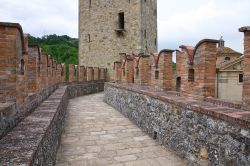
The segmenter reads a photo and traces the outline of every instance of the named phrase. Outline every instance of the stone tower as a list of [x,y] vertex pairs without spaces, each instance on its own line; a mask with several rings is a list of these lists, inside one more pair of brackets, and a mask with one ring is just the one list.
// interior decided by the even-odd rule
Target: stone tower
[[79,0],[79,39],[80,37],[79,46],[79,64],[86,66],[98,66],[108,68],[108,78],[112,80],[114,76],[114,62],[120,60],[120,53],[137,54],[142,53],[151,54],[157,51],[157,0]]

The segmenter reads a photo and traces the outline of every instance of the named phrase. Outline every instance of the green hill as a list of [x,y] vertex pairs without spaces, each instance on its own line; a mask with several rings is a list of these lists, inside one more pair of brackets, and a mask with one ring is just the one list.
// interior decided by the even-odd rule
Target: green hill
[[29,38],[29,43],[32,44],[38,44],[46,53],[50,55],[59,63],[74,64],[78,64],[78,46],[79,40],[75,38],[72,38],[66,35],[60,36],[54,34],[52,35],[47,35],[40,38],[31,36]]

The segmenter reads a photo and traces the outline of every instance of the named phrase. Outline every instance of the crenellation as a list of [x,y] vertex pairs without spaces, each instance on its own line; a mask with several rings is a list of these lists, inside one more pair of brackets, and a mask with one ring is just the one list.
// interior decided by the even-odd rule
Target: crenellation
[[93,68],[94,72],[94,78],[92,79],[96,80],[99,80],[100,76],[99,68],[97,67],[95,67]]
[[94,79],[94,71],[93,67],[87,67],[87,81],[93,81]]
[[40,50],[38,45],[29,45],[28,48],[28,62],[27,67],[28,79],[28,83],[27,90],[28,88],[28,93],[33,93],[40,92],[40,84],[39,80],[40,80],[39,76],[40,64]]
[[242,96],[243,104],[245,108],[245,109],[250,110],[250,27],[243,27],[239,29],[239,31],[244,33],[244,53],[243,62],[242,66],[244,75],[243,82],[243,91]]
[[[103,90],[105,80],[110,82],[105,84],[105,100],[119,111],[132,120],[157,141],[167,147],[172,148],[191,162],[202,165],[249,165],[250,92],[250,26],[243,27],[238,30],[244,33],[244,55],[225,46],[225,40],[202,39],[194,46],[180,45],[179,50],[164,49],[157,53],[157,0],[112,1],[104,0],[89,1],[79,0],[79,6],[79,55],[79,64],[61,64],[37,45],[28,43],[28,34],[24,34],[20,25],[15,23],[0,23],[0,142],[5,135],[8,141],[12,139],[8,132],[17,137],[21,134],[15,132],[18,128],[14,129],[25,117],[36,114],[34,122],[40,118],[43,129],[52,128],[42,135],[39,131],[31,141],[37,140],[41,134],[44,139],[33,146],[40,150],[51,145],[56,147],[59,139],[54,142],[46,134],[53,135],[53,140],[61,136],[57,132],[58,127],[62,132],[65,111],[64,106],[66,106],[69,98]],[[28,118],[24,121],[31,131],[33,127],[30,123]],[[42,151],[29,157],[42,158]],[[42,114],[55,115],[50,117],[49,124],[45,123],[48,119]],[[174,51],[176,55],[176,69],[173,61]],[[0,150],[0,154],[16,156]],[[56,148],[47,153],[52,155],[56,152]],[[28,133],[24,131],[26,136],[31,136],[32,132]],[[41,103],[48,98],[44,107]]]
[[149,85],[150,81],[149,82],[150,78],[149,66],[150,62],[150,55],[146,55],[142,53],[143,54],[135,55],[134,56],[134,83],[142,85]]
[[80,66],[80,70],[79,75],[80,73],[79,77],[79,81],[82,82],[86,81],[87,79],[87,68],[86,70],[85,66]]
[[134,66],[133,68],[134,61],[132,56],[125,53],[121,53],[120,55],[122,64],[121,65],[121,69],[122,71],[121,76],[122,74],[121,78],[121,81],[127,83],[134,83]]
[[[15,23],[0,23],[0,99],[0,139],[18,123],[30,113],[57,88],[60,83],[65,83],[66,75],[66,65],[57,63],[54,59],[45,52],[37,45],[28,43],[28,34],[23,34],[21,26]],[[78,65],[70,65],[69,82],[73,82],[77,83],[79,75],[83,74],[84,76],[83,82],[87,81],[86,71],[78,71]],[[99,67],[95,78],[96,81],[100,80],[100,77],[104,80],[106,79],[106,69],[102,67],[102,75],[100,76]],[[94,73],[91,74],[93,81],[94,77]]]
[[116,82],[120,82],[121,81],[122,73],[122,63],[119,61],[115,61],[117,62],[114,62],[115,80]]

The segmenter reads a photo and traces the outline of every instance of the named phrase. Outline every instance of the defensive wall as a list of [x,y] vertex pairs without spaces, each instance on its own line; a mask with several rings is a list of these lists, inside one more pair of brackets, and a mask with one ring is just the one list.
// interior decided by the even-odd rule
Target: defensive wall
[[61,134],[64,127],[64,121],[68,100],[75,97],[98,92],[103,91],[104,83],[106,76],[106,69],[95,67],[93,71],[87,72],[88,67],[69,64],[69,80],[66,81],[66,65],[58,63],[41,49],[38,45],[28,44],[28,35],[23,34],[22,28],[19,24],[13,23],[1,23],[0,24],[0,114],[0,165],[55,165],[55,157]]
[[[242,102],[238,103],[222,100],[215,98],[216,90],[216,58],[217,40],[209,39],[202,40],[194,47],[184,45],[180,46],[181,50],[176,50],[165,49],[152,55],[146,55],[144,54],[132,55],[122,52],[120,60],[114,63],[115,77],[115,82],[105,84],[105,101],[126,116],[161,144],[165,146],[174,149],[179,155],[188,159],[192,165],[250,165],[250,118],[249,103],[250,93],[249,86],[250,82],[249,69],[250,63],[249,58],[250,54],[249,50],[250,46],[250,27],[243,27],[238,30],[244,33],[244,44],[243,69],[244,78],[243,81],[243,87]],[[177,56],[176,76],[174,76],[172,64],[172,57],[175,50]],[[182,81],[175,80],[178,76]]]

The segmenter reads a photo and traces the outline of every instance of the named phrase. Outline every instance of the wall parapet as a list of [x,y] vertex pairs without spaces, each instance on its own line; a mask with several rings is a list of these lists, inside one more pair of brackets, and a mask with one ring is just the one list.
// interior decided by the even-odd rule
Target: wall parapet
[[228,103],[228,106],[226,106],[227,103],[222,104],[224,103],[221,101],[212,101],[208,100],[211,98],[203,98],[188,96],[180,96],[180,94],[175,93],[170,91],[170,92],[154,89],[148,86],[139,86],[134,84],[120,83],[119,84],[113,83],[107,83],[104,85],[123,89],[138,93],[149,96],[153,98],[179,106],[185,109],[191,109],[196,112],[197,112],[216,118],[227,121],[231,123],[237,123],[246,127],[250,127],[250,120],[248,119],[250,116],[250,111],[246,111],[241,109],[236,109],[238,105],[234,105],[233,103]]
[[183,97],[158,91],[151,89],[147,86],[137,86],[130,84],[123,84],[105,83],[105,101],[137,124],[142,130],[146,132],[154,138],[161,144],[174,150],[181,156],[183,156],[189,160],[191,164],[198,165],[250,165],[250,160],[249,145],[250,139],[250,112],[221,106],[217,106],[211,103],[203,101],[200,101],[191,97]]
[[[98,92],[103,91],[104,81],[90,81],[92,82],[78,83],[73,83],[69,85],[61,86],[47,99],[28,116],[21,122],[11,131],[5,136],[0,140],[0,165],[55,165],[55,159],[58,146],[60,142],[60,138],[64,127],[64,121],[66,113],[67,103],[68,105],[68,99],[80,96]],[[6,104],[6,108],[11,106]]]

